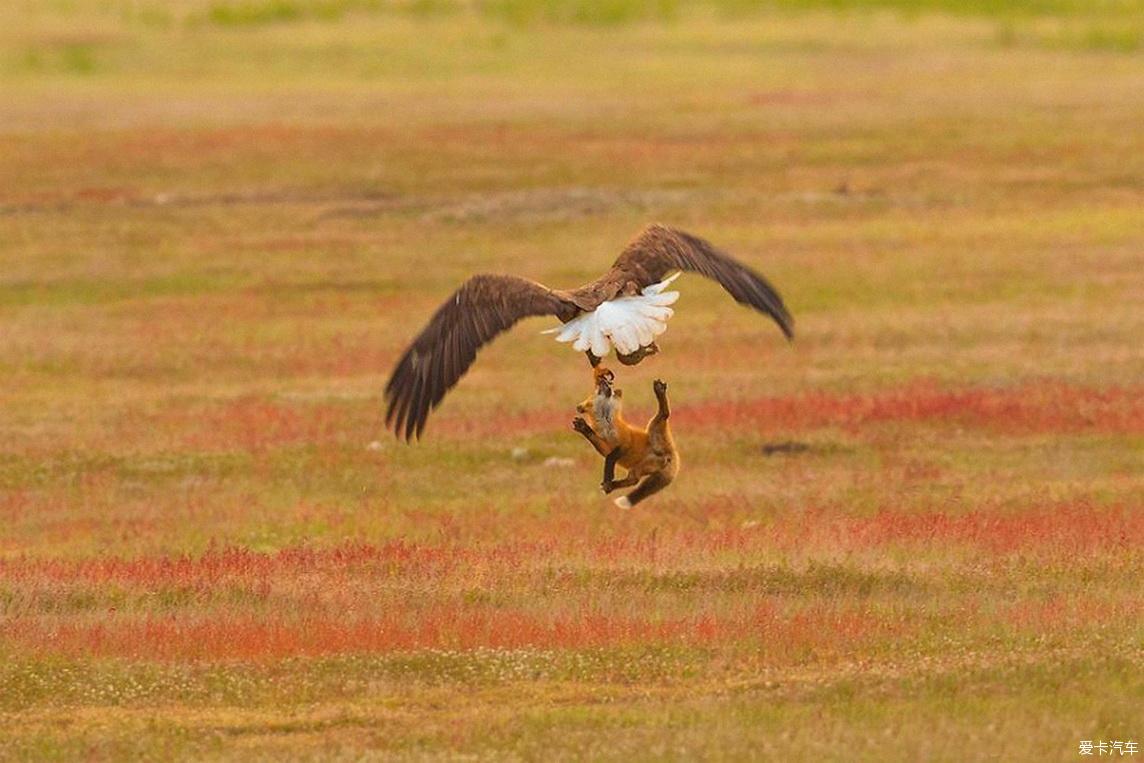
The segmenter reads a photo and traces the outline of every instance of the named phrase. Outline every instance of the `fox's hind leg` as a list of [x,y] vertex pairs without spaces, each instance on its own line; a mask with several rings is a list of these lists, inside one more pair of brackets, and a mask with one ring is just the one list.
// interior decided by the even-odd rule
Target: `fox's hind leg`
[[621,456],[621,447],[616,447],[609,453],[605,457],[603,476],[601,488],[606,495],[616,489],[636,484],[638,481],[638,476],[629,471],[628,475],[622,480],[617,481],[614,479],[615,475],[615,467],[618,460]]
[[623,509],[629,509],[650,496],[662,490],[670,484],[673,479],[662,472],[657,472],[650,475],[631,492],[626,496],[621,496],[615,499],[614,504]]
[[601,484],[601,488],[606,495],[618,489],[635,485],[639,480],[638,476],[634,476],[630,474],[621,480],[615,481],[604,480]]

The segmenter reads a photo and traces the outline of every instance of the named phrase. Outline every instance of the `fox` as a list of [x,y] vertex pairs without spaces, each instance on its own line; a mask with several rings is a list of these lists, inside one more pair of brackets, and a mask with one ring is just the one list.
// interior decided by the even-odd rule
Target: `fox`
[[[579,415],[571,421],[573,429],[585,437],[600,455],[604,456],[604,467],[601,488],[606,495],[617,489],[637,485],[633,491],[614,500],[615,505],[623,509],[628,509],[668,486],[676,478],[680,465],[679,455],[669,425],[670,409],[667,396],[667,383],[658,379],[653,382],[653,390],[658,402],[658,411],[643,429],[629,424],[622,416],[623,390],[614,387],[614,373],[609,369],[598,364],[593,370],[594,393],[575,407]],[[626,478],[615,480],[615,468],[617,464],[627,469]]]

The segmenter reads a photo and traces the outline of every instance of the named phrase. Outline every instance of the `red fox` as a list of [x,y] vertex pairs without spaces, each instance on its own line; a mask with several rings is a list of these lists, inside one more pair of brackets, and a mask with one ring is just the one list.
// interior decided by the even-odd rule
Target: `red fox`
[[[644,430],[631,425],[622,418],[622,390],[613,388],[614,373],[601,365],[592,369],[596,392],[576,407],[580,415],[572,421],[573,429],[583,435],[605,459],[601,488],[607,494],[618,488],[639,484],[630,494],[615,499],[614,503],[621,508],[628,509],[669,485],[679,471],[679,457],[668,422],[670,412],[666,393],[668,384],[657,379],[652,386],[660,407]],[[617,463],[628,470],[627,477],[615,481],[615,467]]]

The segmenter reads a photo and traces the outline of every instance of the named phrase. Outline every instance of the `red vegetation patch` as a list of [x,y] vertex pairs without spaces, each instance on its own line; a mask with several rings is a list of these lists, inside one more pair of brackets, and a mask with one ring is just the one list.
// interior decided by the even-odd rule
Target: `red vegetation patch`
[[[126,559],[109,556],[90,559],[0,559],[0,583],[41,581],[45,584],[114,584],[150,588],[168,586],[210,587],[236,581],[282,581],[304,576],[438,581],[453,577],[471,581],[478,575],[515,575],[568,562],[613,566],[654,564],[664,559],[708,558],[805,549],[865,549],[899,545],[946,548],[951,544],[969,546],[991,554],[1042,553],[1067,554],[1127,553],[1144,533],[1144,511],[1130,505],[1100,506],[1082,501],[1008,510],[992,507],[964,511],[883,509],[870,515],[856,516],[816,507],[766,523],[713,531],[707,528],[664,530],[653,535],[623,531],[605,534],[584,534],[583,529],[560,519],[532,528],[531,539],[462,545],[412,543],[401,539],[382,544],[350,543],[326,548],[292,547],[266,554],[232,546],[195,556],[146,557]],[[18,511],[24,498],[11,496],[11,507]]]
[[427,429],[427,437],[446,436],[469,439],[477,437],[502,436],[509,434],[532,434],[552,431],[556,427],[567,426],[574,415],[574,405],[557,408],[547,408],[515,413],[496,411],[490,414],[477,415],[470,411],[464,413],[431,416]]
[[53,625],[34,619],[14,620],[0,627],[2,637],[29,647],[50,642],[49,652],[70,655],[107,655],[155,659],[240,659],[349,653],[374,653],[439,648],[457,649],[550,647],[573,648],[668,643],[704,644],[713,642],[723,629],[717,620],[707,617],[661,620],[626,618],[590,613],[548,617],[516,610],[469,607],[443,607],[420,612],[397,608],[386,616],[361,619],[325,615],[294,620],[243,616],[143,618],[119,618],[93,623],[68,623]]
[[1002,609],[1000,619],[1012,630],[1018,632],[1032,632],[1042,634],[1054,631],[1069,630],[1082,630],[1095,624],[1130,623],[1139,623],[1144,612],[1144,600],[1138,596],[1127,599],[1113,599],[1082,594],[1069,596],[1058,594],[1044,599],[1018,600],[1007,603]]
[[[1047,554],[1059,562],[1104,554],[1127,558],[1144,532],[1144,512],[1127,506],[1105,508],[1078,502],[1009,512],[995,507],[957,513],[883,510],[868,516],[842,516],[819,508],[789,515],[768,524],[717,531],[680,528],[655,535],[617,531],[605,534],[575,533],[557,521],[534,540],[472,544],[352,543],[324,549],[295,547],[268,554],[230,547],[194,556],[123,558],[0,560],[0,589],[11,603],[11,615],[0,627],[0,642],[21,651],[166,659],[248,659],[303,655],[489,647],[573,649],[643,644],[728,645],[757,649],[768,662],[849,654],[866,645],[894,643],[927,626],[925,618],[907,617],[878,597],[840,595],[880,584],[878,575],[853,577],[843,569],[806,570],[759,561],[789,557],[802,550],[831,553],[899,545],[956,555],[966,549],[992,554]],[[1029,601],[1025,595],[1003,612],[966,609],[965,616],[979,623],[1001,623],[1024,632],[1059,630],[1100,614],[1083,601]],[[1118,617],[1137,617],[1140,608],[1123,601],[1101,603],[1118,606]],[[663,609],[665,591],[689,600],[685,607]],[[715,561],[736,571],[725,578],[702,571]]]
[[740,552],[753,548],[777,548],[786,552],[827,548],[857,550],[901,545],[944,549],[953,543],[994,555],[1031,554],[1074,555],[1079,554],[1130,553],[1136,539],[1144,537],[1144,511],[1130,505],[1100,506],[1085,502],[1074,502],[1031,507],[1018,510],[989,507],[960,511],[943,509],[925,510],[882,509],[870,515],[856,516],[827,508],[811,508],[797,515],[767,524],[755,524],[719,533],[726,547]]
[[207,552],[199,556],[149,557],[125,559],[110,556],[83,560],[46,559],[42,560],[0,559],[0,581],[39,578],[60,582],[115,583],[153,587],[188,584],[212,585],[240,579],[262,580],[316,573],[339,576],[354,572],[369,572],[383,577],[396,574],[417,577],[442,574],[474,557],[476,553],[452,547],[418,545],[399,540],[381,545],[363,544],[345,544],[325,549],[294,547],[271,553],[262,553],[235,547]]
[[1130,550],[1134,539],[1144,538],[1144,512],[1126,507],[1100,508],[1083,503],[1058,505],[1009,514],[996,510],[978,510],[961,513],[941,511],[920,513],[883,510],[869,518],[853,518],[829,524],[839,541],[850,546],[881,546],[892,543],[927,545],[954,543],[976,546],[993,553],[1006,554],[1034,548],[1059,550],[1068,554],[1122,553]]
[[772,658],[793,658],[800,654],[813,653],[821,656],[846,652],[860,645],[899,639],[918,629],[920,622],[910,623],[892,613],[873,610],[867,605],[813,605],[785,613],[775,601],[767,601],[756,609],[747,626],[763,654]]
[[[902,422],[977,428],[1003,433],[1079,433],[1144,434],[1144,387],[1119,387],[1096,389],[1055,383],[1029,384],[1006,388],[943,389],[929,382],[917,382],[898,389],[867,393],[843,394],[820,392],[750,400],[677,403],[672,412],[677,428],[728,431],[785,432],[831,427],[854,430],[867,425]],[[565,424],[572,414],[570,407],[552,407],[523,412],[498,412],[494,415],[475,416],[467,413],[447,413],[433,417],[429,425],[430,436],[478,437],[545,432]]]
[[280,445],[328,443],[344,438],[347,432],[355,431],[351,414],[343,407],[328,405],[298,405],[247,397],[197,411],[180,411],[163,414],[162,425],[169,431],[184,431],[184,445],[189,449],[204,451],[239,449],[258,452]]
[[739,402],[714,402],[677,406],[676,418],[683,427],[741,429],[748,426],[761,430],[788,430],[832,426],[849,428],[885,422],[935,422],[1016,432],[1102,432],[1122,434],[1144,433],[1144,388],[1133,387],[1098,390],[1054,383],[1023,385],[1005,389],[981,388],[962,390],[943,390],[927,383],[917,383],[901,389],[865,394],[812,393]]
[[383,653],[426,649],[527,648],[577,649],[662,644],[701,646],[748,641],[761,644],[769,656],[786,658],[814,653],[821,656],[840,653],[861,644],[903,636],[907,624],[861,605],[843,606],[815,603],[784,610],[770,603],[751,609],[672,618],[620,615],[581,605],[580,610],[550,614],[485,604],[433,605],[422,608],[408,601],[377,615],[363,617],[318,611],[294,618],[273,614],[262,617],[248,614],[110,615],[94,621],[62,622],[30,617],[13,618],[0,627],[0,638],[27,649],[74,656],[101,655],[154,659],[250,659],[354,653]]
[[299,157],[312,156],[333,143],[343,146],[361,145],[378,138],[377,132],[324,126],[297,126],[272,124],[245,125],[241,128],[221,127],[195,130],[154,128],[143,131],[127,131],[107,135],[103,141],[86,144],[85,158],[97,169],[116,167],[131,170],[143,170],[162,156],[165,166],[189,169],[230,161],[236,156],[263,159],[286,156]]
[[[674,414],[677,427],[698,430],[786,432],[838,427],[853,430],[878,423],[903,422],[983,428],[1007,433],[1068,433],[1097,432],[1119,434],[1144,434],[1144,388],[1115,388],[1099,390],[1059,385],[1029,385],[1008,389],[941,390],[928,384],[916,384],[898,390],[850,395],[819,393],[745,401],[711,402],[677,406]],[[256,452],[282,445],[335,442],[363,432],[363,421],[373,422],[384,403],[379,397],[371,411],[350,405],[310,404],[246,397],[190,410],[168,410],[150,417],[150,430],[183,432],[185,446],[197,450],[242,449]],[[471,438],[549,432],[566,425],[573,415],[570,407],[513,412],[495,411],[478,416],[468,412],[446,412],[430,418],[429,437]],[[351,375],[365,368],[385,367],[390,356],[355,342],[320,354],[282,360],[276,365],[287,373],[327,373]]]
[[136,196],[136,189],[121,187],[85,187],[75,191],[75,198],[80,201],[98,203],[121,203],[133,200]]

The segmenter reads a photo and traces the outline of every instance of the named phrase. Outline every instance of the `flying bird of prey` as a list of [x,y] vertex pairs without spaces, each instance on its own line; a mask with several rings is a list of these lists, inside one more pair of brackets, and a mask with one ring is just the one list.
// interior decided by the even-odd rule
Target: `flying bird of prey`
[[630,366],[659,351],[654,339],[665,329],[678,293],[665,290],[680,272],[694,272],[717,281],[737,301],[771,317],[789,340],[793,337],[793,321],[778,292],[762,276],[701,238],[670,227],[651,224],[626,246],[609,271],[595,281],[571,290],[552,289],[533,281],[511,275],[476,275],[469,279],[440,307],[398,362],[384,390],[387,401],[386,424],[407,441],[422,434],[429,415],[470,367],[481,347],[525,317],[552,315],[565,325],[552,331],[559,341],[572,342],[575,349],[585,352],[593,366],[614,347],[619,361]]

